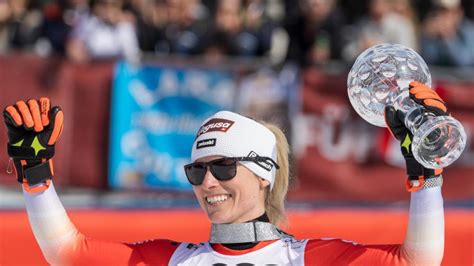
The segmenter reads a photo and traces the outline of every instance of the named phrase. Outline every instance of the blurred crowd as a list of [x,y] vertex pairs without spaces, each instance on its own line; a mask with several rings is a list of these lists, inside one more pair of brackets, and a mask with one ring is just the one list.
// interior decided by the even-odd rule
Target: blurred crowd
[[251,57],[269,57],[273,62],[293,61],[303,66],[324,64],[331,60],[339,60],[350,63],[365,49],[377,43],[384,42],[400,43],[419,52],[429,64],[448,66],[474,66],[474,0],[365,0],[361,1],[339,0],[138,0],[0,0],[0,54],[29,51],[44,56],[63,56],[78,63],[111,58],[124,58],[135,62],[144,54],[201,55],[210,60],[221,60],[228,56]]

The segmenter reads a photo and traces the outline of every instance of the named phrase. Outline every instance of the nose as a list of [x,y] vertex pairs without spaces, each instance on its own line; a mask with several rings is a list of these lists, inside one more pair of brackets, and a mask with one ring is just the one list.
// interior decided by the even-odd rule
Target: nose
[[215,178],[209,168],[208,168],[205,175],[202,185],[203,186],[207,189],[210,189],[218,186],[219,185],[219,181]]

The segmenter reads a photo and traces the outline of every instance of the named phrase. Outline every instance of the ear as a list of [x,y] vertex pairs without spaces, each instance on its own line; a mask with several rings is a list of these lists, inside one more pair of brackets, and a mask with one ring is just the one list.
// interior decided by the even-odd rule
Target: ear
[[259,182],[261,190],[262,189],[264,189],[270,186],[270,182],[268,180],[261,178],[259,178]]

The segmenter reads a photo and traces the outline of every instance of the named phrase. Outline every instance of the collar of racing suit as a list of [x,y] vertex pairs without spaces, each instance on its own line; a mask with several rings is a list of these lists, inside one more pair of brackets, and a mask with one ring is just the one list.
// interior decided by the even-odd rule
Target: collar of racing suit
[[239,250],[251,248],[253,247],[261,241],[274,240],[287,236],[287,234],[274,225],[269,222],[268,216],[264,213],[263,215],[253,220],[247,222],[235,224],[212,224],[211,229],[211,233],[209,243],[214,244],[219,243],[224,245],[227,248]]

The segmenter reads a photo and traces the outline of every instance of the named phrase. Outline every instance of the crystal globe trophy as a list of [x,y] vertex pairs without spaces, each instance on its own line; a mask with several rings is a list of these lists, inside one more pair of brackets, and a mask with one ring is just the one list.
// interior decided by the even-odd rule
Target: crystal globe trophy
[[412,49],[396,44],[378,44],[366,50],[358,56],[348,75],[347,85],[350,102],[358,114],[366,121],[376,126],[385,127],[384,114],[385,105],[391,105],[402,114],[401,119],[413,135],[412,144],[412,151],[415,159],[425,167],[433,169],[446,167],[459,158],[466,145],[466,134],[460,122],[450,116],[437,116],[427,110],[423,106],[416,103],[409,97],[408,85],[412,81],[418,81],[431,87],[431,77],[429,69],[423,59]]

